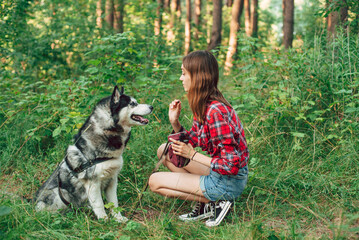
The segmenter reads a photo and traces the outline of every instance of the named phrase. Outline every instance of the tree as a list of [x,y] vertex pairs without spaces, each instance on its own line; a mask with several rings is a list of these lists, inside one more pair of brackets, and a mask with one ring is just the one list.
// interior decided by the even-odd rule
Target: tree
[[233,57],[237,51],[237,46],[238,44],[237,37],[240,27],[240,20],[243,9],[244,0],[234,0],[232,7],[232,18],[230,24],[229,49],[228,47],[225,65],[225,70],[228,74],[228,72],[233,65]]
[[164,0],[164,8],[166,12],[169,10],[171,2],[171,0]]
[[[209,44],[211,39],[211,34],[212,28],[211,30],[212,25],[211,24],[211,20],[209,18],[205,18],[206,20],[206,38],[207,44]],[[206,15],[209,16],[213,16],[213,1],[211,0],[207,0],[206,5]]]
[[114,20],[113,7],[114,3],[113,0],[106,0],[105,9],[105,19],[107,23],[108,27],[112,29],[113,28]]
[[176,14],[179,19],[182,13],[181,6],[181,0],[172,0],[177,2],[176,7],[177,5]]
[[158,5],[156,9],[156,17],[154,27],[155,25],[155,35],[159,35],[161,32],[162,19],[162,15],[164,4],[164,0],[157,0]]
[[327,16],[327,26],[328,38],[331,39],[336,35],[336,28],[339,26],[346,28],[347,23],[348,19],[348,8],[347,1],[345,0],[337,0],[339,1],[328,0],[327,3],[327,11],[329,12]]
[[283,0],[283,6],[282,4],[283,12],[283,44],[286,49],[287,49],[290,47],[292,47],[293,38],[294,22],[294,0]]
[[98,0],[96,4],[96,24],[98,28],[102,28],[102,16],[103,12],[102,7],[102,1],[100,0]]
[[191,0],[186,0],[186,14],[185,29],[185,55],[187,55],[188,54],[190,50],[191,34]]
[[221,44],[221,40],[222,20],[222,1],[220,0],[213,0],[213,23],[212,27],[211,38],[207,48],[207,50],[211,50],[216,48]]
[[176,0],[172,0],[170,6],[170,18],[168,23],[167,40],[169,43],[170,45],[175,38],[174,32],[173,30],[177,15],[178,5],[177,7],[178,1]]
[[251,36],[253,37],[257,37],[258,35],[258,0],[251,0],[251,10],[250,14],[251,30]]
[[123,24],[124,12],[124,0],[98,0],[96,6],[96,23],[99,28],[102,28],[102,16],[103,12],[102,7],[102,2],[105,1],[105,19],[108,28],[117,30],[115,31],[121,33],[125,30],[123,28],[124,22]]
[[124,19],[123,21],[124,15],[124,0],[114,0],[114,29],[119,33],[123,33],[124,31]]
[[201,22],[201,9],[202,1],[200,0],[195,0],[194,22],[196,27],[194,35],[195,39],[198,40],[199,31]]
[[250,0],[244,0],[245,17],[245,31],[247,36],[251,36],[251,17],[250,12],[251,14],[250,7]]

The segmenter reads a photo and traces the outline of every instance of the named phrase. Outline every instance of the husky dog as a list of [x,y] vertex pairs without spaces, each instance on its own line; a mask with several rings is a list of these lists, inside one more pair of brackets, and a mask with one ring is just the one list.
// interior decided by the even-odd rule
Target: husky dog
[[[92,113],[74,138],[74,144],[67,147],[66,156],[50,177],[40,188],[36,193],[34,199],[36,210],[45,210],[54,211],[68,207],[70,204],[75,207],[79,207],[89,204],[98,219],[106,219],[107,215],[104,208],[104,202],[102,198],[102,191],[105,191],[106,201],[114,203],[114,208],[118,207],[117,190],[117,177],[123,165],[123,160],[122,155],[131,133],[131,127],[137,125],[146,125],[149,121],[143,117],[151,113],[153,109],[152,105],[142,104],[138,104],[134,98],[123,94],[123,86],[119,92],[117,85],[111,96],[103,99],[96,105]],[[119,222],[126,222],[127,218],[111,209],[112,216]]]

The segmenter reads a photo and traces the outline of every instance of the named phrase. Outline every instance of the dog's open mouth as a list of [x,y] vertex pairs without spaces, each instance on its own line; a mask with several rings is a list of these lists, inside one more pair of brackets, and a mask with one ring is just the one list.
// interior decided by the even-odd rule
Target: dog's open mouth
[[133,120],[138,122],[142,124],[148,124],[149,122],[149,120],[145,118],[140,115],[136,115],[134,113],[131,117],[132,120],[133,118]]

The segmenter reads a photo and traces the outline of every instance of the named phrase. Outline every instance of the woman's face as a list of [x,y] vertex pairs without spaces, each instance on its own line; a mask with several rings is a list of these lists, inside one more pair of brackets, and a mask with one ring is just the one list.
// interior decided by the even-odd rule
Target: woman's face
[[181,80],[185,91],[186,92],[188,92],[190,88],[191,82],[190,75],[188,71],[183,67],[183,65],[181,66],[182,74],[180,78],[180,82]]

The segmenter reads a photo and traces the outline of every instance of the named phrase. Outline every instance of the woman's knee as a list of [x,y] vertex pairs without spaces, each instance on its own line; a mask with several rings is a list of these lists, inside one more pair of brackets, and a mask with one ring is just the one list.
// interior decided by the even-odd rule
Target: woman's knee
[[155,191],[160,187],[159,183],[160,183],[159,177],[157,173],[153,173],[149,178],[148,182],[150,190],[153,192],[157,192]]

